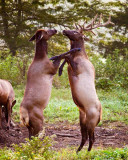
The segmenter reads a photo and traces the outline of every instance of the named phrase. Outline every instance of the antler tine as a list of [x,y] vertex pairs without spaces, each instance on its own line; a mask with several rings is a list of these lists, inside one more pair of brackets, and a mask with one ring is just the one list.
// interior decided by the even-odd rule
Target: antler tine
[[102,17],[103,17],[102,13],[100,14],[99,23],[97,24],[101,24]]
[[111,15],[109,18],[107,22],[103,24],[101,24],[102,15],[101,13],[98,24],[94,26],[95,22],[96,18],[97,20],[97,15],[95,16],[91,23],[92,24],[90,24],[84,28],[84,31],[89,31],[96,28],[101,27],[103,27],[109,24],[115,25],[113,24],[115,23],[111,22]]
[[[97,20],[98,15],[97,13],[96,15],[93,19],[92,17],[92,20],[90,24],[85,27],[88,29],[91,29],[94,25],[96,18]],[[89,27],[90,27],[91,28],[89,28]]]
[[79,29],[76,23],[75,22],[75,26],[78,31]]
[[81,33],[83,31],[83,27],[82,26],[78,24],[78,25],[80,28]]
[[94,25],[96,18],[97,20],[98,15],[97,13],[93,20],[92,27]]
[[110,24],[115,25],[112,21],[111,23],[111,17],[110,15],[108,20],[104,25]]
[[86,22],[86,21],[85,19],[83,26],[83,30]]

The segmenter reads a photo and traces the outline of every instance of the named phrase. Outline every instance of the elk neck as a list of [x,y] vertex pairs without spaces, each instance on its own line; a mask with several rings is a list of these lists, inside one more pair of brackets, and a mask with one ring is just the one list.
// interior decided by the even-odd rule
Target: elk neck
[[86,55],[84,44],[84,40],[82,38],[81,40],[73,41],[71,41],[71,49],[76,48],[81,48],[81,49],[80,53],[84,54],[87,58],[87,53]]
[[36,45],[35,57],[33,58],[36,60],[43,59],[46,55],[47,57],[47,51],[48,45],[46,40],[40,40]]

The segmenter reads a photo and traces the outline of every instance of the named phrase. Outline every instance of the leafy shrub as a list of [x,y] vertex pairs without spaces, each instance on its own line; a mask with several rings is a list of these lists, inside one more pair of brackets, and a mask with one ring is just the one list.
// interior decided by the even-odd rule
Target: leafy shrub
[[26,75],[29,62],[30,64],[29,57],[30,56],[22,56],[22,59],[20,55],[13,57],[10,55],[9,55],[4,58],[0,57],[0,78],[3,79],[9,80],[12,85],[16,85],[24,83],[26,80]]
[[52,156],[53,150],[52,152],[51,147],[53,142],[51,141],[53,141],[51,137],[46,136],[43,140],[39,140],[41,139],[37,137],[32,137],[32,139],[31,140],[27,139],[26,138],[26,143],[22,143],[19,145],[13,145],[15,154],[15,158],[14,156],[13,159],[22,159],[26,160],[31,159],[39,159],[43,160],[47,159],[52,158]]
[[16,65],[17,62],[15,57],[11,57],[10,54],[6,59],[2,60],[0,60],[0,73],[1,77],[0,78],[9,80],[13,85],[17,84],[20,79],[19,78],[20,73]]
[[93,55],[90,59],[92,62],[95,68],[96,74],[96,87],[99,88],[106,89],[117,88],[121,87],[126,88],[128,85],[128,73],[127,71],[128,65],[127,61],[128,57],[120,57],[119,54],[119,50],[115,50],[114,54],[113,56],[109,55],[105,60],[101,55]]

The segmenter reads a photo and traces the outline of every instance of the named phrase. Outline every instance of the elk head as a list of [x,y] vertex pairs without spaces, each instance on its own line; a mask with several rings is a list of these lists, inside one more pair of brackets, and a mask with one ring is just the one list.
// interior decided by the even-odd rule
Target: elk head
[[96,22],[98,15],[98,14],[92,19],[91,23],[86,26],[85,25],[85,21],[83,25],[84,26],[75,24],[76,30],[64,30],[63,33],[65,35],[72,41],[77,41],[81,39],[88,40],[89,40],[88,38],[84,36],[84,32],[87,31],[92,32],[95,36],[95,34],[92,30],[99,27],[103,27],[109,24],[110,24],[114,25],[115,24],[111,22],[111,15],[108,20],[108,21],[103,24],[104,23],[101,23],[102,18],[102,14],[101,14],[98,22]]
[[36,41],[37,44],[40,40],[45,40],[46,41],[50,39],[50,37],[51,37],[58,32],[56,31],[58,30],[49,30],[51,29],[47,30],[39,29],[41,30],[38,30],[35,34],[29,41],[37,40]]

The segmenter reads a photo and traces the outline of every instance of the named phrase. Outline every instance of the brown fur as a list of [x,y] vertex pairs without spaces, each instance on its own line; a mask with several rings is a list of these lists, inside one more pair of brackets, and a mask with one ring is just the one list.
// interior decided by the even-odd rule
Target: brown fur
[[[97,124],[100,122],[102,114],[101,105],[96,93],[94,81],[95,81],[95,72],[94,68],[92,64],[89,60],[84,47],[84,39],[82,33],[76,31],[66,30],[62,32],[65,35],[70,39],[71,49],[76,48],[81,48],[81,51],[66,57],[65,60],[68,64],[68,75],[73,99],[76,105],[78,106],[80,114],[80,122],[81,132],[82,138],[81,143],[77,151],[77,152],[81,150],[83,147],[88,137],[89,137],[89,144],[88,151],[90,151],[94,142],[94,130]],[[62,68],[64,65],[65,61],[64,63],[63,61]],[[63,70],[60,66],[61,71]]]
[[15,96],[12,86],[7,80],[4,80],[0,79],[0,128],[3,126],[1,126],[2,106],[4,106],[3,111],[4,109],[5,116],[7,123],[7,129],[9,129],[11,121],[11,118],[12,108],[15,104],[16,103]]
[[50,37],[56,33],[56,30],[38,30],[34,36],[29,41],[36,40],[36,47],[35,56],[28,70],[27,78],[27,82],[23,100],[20,106],[20,114],[21,124],[25,125],[28,128],[29,132],[29,138],[36,135],[42,130],[43,124],[43,111],[47,105],[49,101],[50,98],[52,85],[53,77],[56,73],[60,63],[60,59],[56,60],[52,63],[48,58],[47,53],[47,40],[51,38]]

